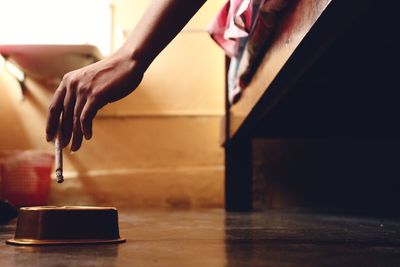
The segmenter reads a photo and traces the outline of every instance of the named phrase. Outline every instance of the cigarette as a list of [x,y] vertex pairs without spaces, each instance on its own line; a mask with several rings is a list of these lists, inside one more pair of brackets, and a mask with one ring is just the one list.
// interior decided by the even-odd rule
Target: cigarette
[[57,180],[58,183],[62,183],[64,181],[63,172],[63,157],[62,153],[61,136],[61,130],[59,130],[56,137],[55,142],[55,172]]

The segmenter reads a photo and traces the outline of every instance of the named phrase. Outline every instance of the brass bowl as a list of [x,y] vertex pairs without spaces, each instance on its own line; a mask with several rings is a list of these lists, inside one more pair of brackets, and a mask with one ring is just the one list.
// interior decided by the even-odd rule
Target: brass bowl
[[6,241],[7,244],[20,245],[55,245],[78,244],[95,244],[118,243],[126,241],[120,237],[118,223],[118,213],[116,208],[108,207],[95,207],[73,206],[56,207],[54,206],[40,206],[38,207],[32,207],[20,208],[16,229],[15,237]]

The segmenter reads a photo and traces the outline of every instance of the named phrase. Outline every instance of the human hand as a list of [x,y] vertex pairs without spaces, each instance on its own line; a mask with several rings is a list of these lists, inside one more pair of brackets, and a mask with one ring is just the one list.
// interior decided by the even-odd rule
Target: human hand
[[142,80],[144,71],[134,61],[120,55],[115,55],[80,69],[71,72],[65,75],[54,95],[49,108],[46,130],[46,138],[48,142],[54,139],[58,128],[61,127],[62,133],[62,146],[66,147],[72,139],[71,151],[77,151],[81,146],[83,139],[83,135],[87,141],[92,137],[92,126],[93,120],[99,110],[107,104],[118,100],[128,95],[135,90]]

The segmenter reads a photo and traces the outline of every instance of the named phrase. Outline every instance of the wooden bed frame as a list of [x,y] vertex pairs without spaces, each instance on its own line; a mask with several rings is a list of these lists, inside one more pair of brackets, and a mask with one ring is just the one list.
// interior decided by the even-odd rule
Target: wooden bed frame
[[[367,0],[298,0],[287,10],[271,44],[264,56],[249,86],[245,89],[239,102],[231,106],[226,104],[225,175],[225,205],[227,211],[252,211],[252,138],[292,136],[312,136],[361,137],[360,131],[365,130],[362,125],[346,132],[337,130],[352,122],[345,122],[350,110],[337,113],[340,123],[334,124],[329,122],[316,126],[315,122],[325,116],[329,116],[329,109],[339,104],[332,101],[342,101],[343,97],[328,101],[326,110],[321,110],[316,118],[312,112],[307,113],[307,108],[313,101],[306,97],[313,97],[311,92],[301,94],[302,90],[308,90],[316,84],[329,84],[331,80],[342,79],[343,90],[352,90],[351,86],[365,75],[378,72],[376,80],[387,75],[387,70],[368,69],[363,67],[363,60],[354,55],[357,44],[365,53],[374,49],[384,51],[394,45],[381,41],[393,28],[383,32],[380,37],[368,36],[374,29],[366,29],[373,24],[386,25],[389,15],[385,15],[378,3]],[[329,72],[341,71],[342,66],[347,66],[347,59],[356,69],[348,82],[349,76],[344,74],[335,76],[329,75]],[[371,65],[382,63],[378,57],[372,60]],[[321,67],[328,71],[324,74],[317,72]],[[378,134],[371,133],[371,138],[377,138]],[[353,50],[348,50],[344,44],[348,44]],[[381,22],[371,21],[371,15],[375,21],[381,19]],[[363,84],[368,89],[368,83]],[[361,27],[366,23],[366,28]],[[380,31],[377,28],[375,34]],[[373,101],[373,95],[369,100]]]

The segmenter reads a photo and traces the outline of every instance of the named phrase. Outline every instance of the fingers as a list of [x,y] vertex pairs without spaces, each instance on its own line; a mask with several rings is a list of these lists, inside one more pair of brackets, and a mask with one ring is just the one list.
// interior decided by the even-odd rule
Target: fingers
[[89,97],[82,111],[81,118],[81,125],[85,139],[87,140],[91,139],[92,135],[92,128],[93,120],[96,115],[98,110],[103,106],[105,105],[100,102],[96,101],[97,100],[93,97]]
[[[52,130],[61,127],[62,131],[62,147],[64,148],[68,145],[72,137],[71,151],[77,151],[81,146],[83,139],[83,135],[88,141],[92,136],[92,122],[98,111],[104,104],[98,101],[96,97],[92,96],[87,96],[87,92],[81,89],[77,94],[79,86],[71,83],[64,83],[68,85],[63,87],[63,91],[57,91],[51,106],[51,112],[48,125],[48,138],[54,138],[57,130],[53,133]],[[59,127],[59,119],[60,115],[62,116],[61,124]]]
[[80,119],[82,111],[86,102],[86,97],[82,96],[79,96],[75,105],[74,111],[73,122],[73,133],[72,140],[71,151],[75,152],[76,151],[81,147],[83,136]]
[[66,89],[63,85],[63,83],[61,83],[54,95],[51,103],[49,107],[49,111],[47,120],[46,131],[46,137],[47,141],[52,141],[54,138],[57,132],[58,126],[59,128],[60,118],[61,113],[63,110],[63,106],[64,98],[66,93]]
[[72,135],[73,125],[74,108],[75,108],[76,97],[75,90],[71,88],[70,87],[67,91],[64,101],[64,107],[62,115],[62,146],[63,148],[67,146],[70,141]]

